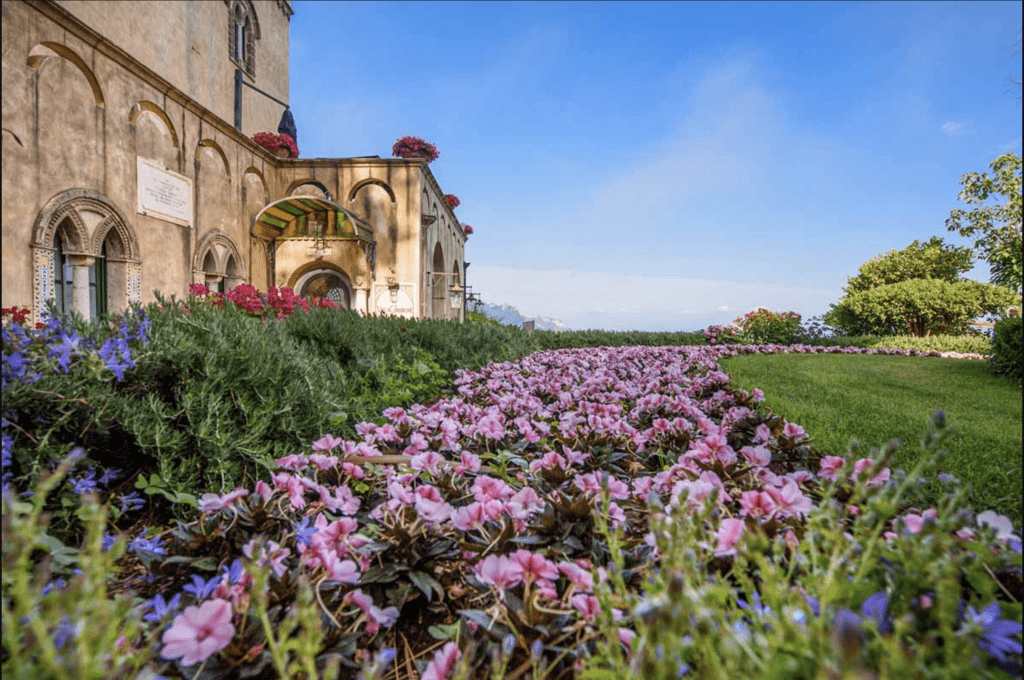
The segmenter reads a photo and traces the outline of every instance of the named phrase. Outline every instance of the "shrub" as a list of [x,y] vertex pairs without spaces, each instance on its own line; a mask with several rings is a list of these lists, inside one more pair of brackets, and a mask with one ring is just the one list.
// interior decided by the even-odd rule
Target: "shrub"
[[967,332],[971,321],[986,314],[1003,312],[1006,308],[1020,305],[1020,296],[1003,287],[966,280],[951,282],[938,279],[912,279],[896,283],[884,285],[846,296],[825,315],[826,321],[851,335],[908,335],[923,336],[940,334],[960,335]]
[[993,357],[992,363],[996,373],[1006,375],[1021,381],[1024,374],[1024,341],[1022,341],[1022,316],[1003,318],[995,324],[994,337],[992,344]]
[[713,325],[702,331],[708,345],[732,344],[740,341],[740,328],[735,325]]
[[738,318],[734,322],[740,329],[740,338],[742,342],[749,344],[772,344],[787,345],[795,342],[799,339],[801,317],[798,313],[790,311],[784,312],[774,312],[763,308],[759,308]]

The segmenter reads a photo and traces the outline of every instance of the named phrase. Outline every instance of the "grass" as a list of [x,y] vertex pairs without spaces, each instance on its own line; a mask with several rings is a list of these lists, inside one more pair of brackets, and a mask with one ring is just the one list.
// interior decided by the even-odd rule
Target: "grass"
[[[944,462],[944,470],[969,485],[968,498],[976,511],[991,509],[1011,518],[1017,526],[1021,526],[1022,442],[1022,394],[1020,386],[992,374],[986,362],[965,360],[861,355],[751,355],[728,358],[720,363],[735,385],[749,391],[756,387],[765,392],[765,407],[804,427],[818,450],[831,456],[845,453],[852,438],[860,441],[864,447],[878,446],[894,438],[904,442],[894,459],[893,467],[909,470],[923,451],[920,441],[930,414],[943,409],[954,432],[948,443],[949,456]],[[928,499],[935,499],[941,491],[937,482],[922,489]]]

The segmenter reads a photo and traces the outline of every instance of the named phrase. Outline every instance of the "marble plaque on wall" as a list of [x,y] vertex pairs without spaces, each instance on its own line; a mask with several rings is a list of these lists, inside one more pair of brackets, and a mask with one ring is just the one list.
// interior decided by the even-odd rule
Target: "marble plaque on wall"
[[167,170],[158,162],[137,156],[137,180],[138,213],[185,226],[191,226],[193,217],[193,195],[192,180],[186,176]]

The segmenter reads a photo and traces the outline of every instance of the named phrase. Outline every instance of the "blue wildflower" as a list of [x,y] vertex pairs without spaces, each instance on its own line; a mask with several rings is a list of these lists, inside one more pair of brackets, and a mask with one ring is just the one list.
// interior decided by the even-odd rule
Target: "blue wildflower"
[[80,354],[81,337],[80,339],[74,330],[69,333],[61,333],[60,339],[60,343],[51,345],[49,352],[49,357],[57,359],[57,363],[66,374],[69,368],[72,357]]
[[244,573],[244,567],[241,561],[236,558],[229,567],[225,565],[221,569],[227,577],[230,584],[234,584],[238,583]]
[[121,470],[116,468],[110,468],[104,471],[97,483],[101,486],[106,486],[111,482],[117,479],[123,474]]
[[883,591],[879,591],[865,599],[861,606],[861,611],[864,616],[874,620],[880,632],[884,634],[892,632],[893,628],[891,620],[887,617],[887,611],[889,604],[889,596]]
[[195,575],[191,576],[193,583],[182,588],[183,592],[192,593],[197,600],[204,600],[210,596],[216,589],[218,585],[218,581],[212,578],[208,581],[204,580],[201,576]]
[[57,650],[61,650],[78,635],[78,626],[72,624],[70,616],[64,614],[61,621],[53,635],[54,644]]
[[105,532],[102,541],[102,550],[106,552],[112,549],[116,543],[117,537],[112,534]]
[[295,523],[296,537],[298,541],[308,546],[311,546],[311,536],[317,532],[318,528],[310,525],[309,517],[303,517],[301,523]]
[[140,497],[136,491],[134,491],[128,494],[120,496],[121,512],[124,513],[142,508],[146,505],[146,501]]
[[51,581],[44,586],[41,591],[41,595],[44,597],[55,590],[65,590],[67,583],[64,578],[59,578]]
[[90,467],[87,470],[89,474],[85,477],[81,478],[73,478],[69,479],[74,493],[80,495],[84,493],[97,491],[99,482],[95,479],[96,475],[96,470]]
[[151,622],[158,622],[168,613],[178,608],[181,597],[180,593],[174,596],[169,602],[165,601],[162,595],[158,594],[151,600],[146,603],[153,610],[144,615],[143,620]]
[[967,632],[972,628],[980,628],[981,632],[978,645],[981,649],[1001,663],[1005,663],[1009,660],[1007,654],[1021,655],[1024,651],[1021,641],[1014,639],[1022,634],[1022,624],[1014,621],[999,618],[1001,612],[998,602],[994,602],[979,613],[972,607],[968,606],[965,617],[965,627],[958,632]]
[[158,536],[148,540],[141,535],[132,540],[128,549],[134,552],[146,551],[160,555],[165,554],[166,550],[160,545],[161,537]]

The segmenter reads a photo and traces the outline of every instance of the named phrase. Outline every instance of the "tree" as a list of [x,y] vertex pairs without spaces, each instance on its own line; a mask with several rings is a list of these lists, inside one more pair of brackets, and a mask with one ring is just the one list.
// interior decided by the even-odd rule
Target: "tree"
[[927,242],[915,241],[908,247],[899,251],[893,250],[873,258],[861,266],[857,276],[849,279],[847,285],[843,290],[848,294],[858,293],[883,285],[893,284],[912,279],[932,278],[952,282],[960,280],[960,275],[967,272],[972,268],[974,259],[972,250],[967,247],[958,247],[951,244],[946,244],[942,238],[934,236]]
[[883,285],[846,296],[826,314],[825,321],[851,335],[913,335],[918,337],[943,334],[958,335],[966,333],[972,320],[985,314],[1003,313],[1009,307],[1020,305],[1020,297],[1004,287],[967,280],[952,282],[934,278],[916,278],[896,283]]
[[965,280],[960,276],[971,269],[973,262],[972,248],[949,245],[936,235],[926,242],[916,241],[901,251],[893,250],[873,258],[860,267],[858,275],[849,279],[844,291],[846,295],[824,315],[824,321],[850,335],[901,335],[963,334],[972,320],[986,314],[1000,313],[1013,306],[1020,305],[1020,295],[1004,287]]
[[[1020,293],[1024,276],[1024,264],[1022,260],[1022,203],[1021,192],[1022,158],[1014,153],[1007,153],[994,160],[990,166],[993,172],[992,178],[985,173],[965,173],[959,183],[964,187],[957,198],[968,204],[977,206],[972,210],[954,209],[946,222],[947,230],[965,237],[974,237],[974,247],[990,265],[990,281]],[[994,205],[983,205],[991,197],[1003,197],[1004,202]]]

